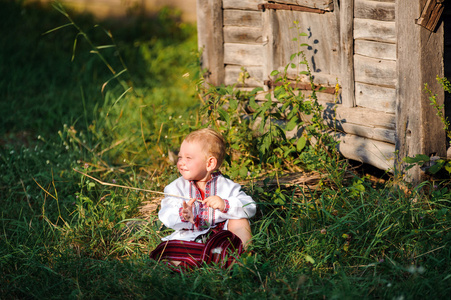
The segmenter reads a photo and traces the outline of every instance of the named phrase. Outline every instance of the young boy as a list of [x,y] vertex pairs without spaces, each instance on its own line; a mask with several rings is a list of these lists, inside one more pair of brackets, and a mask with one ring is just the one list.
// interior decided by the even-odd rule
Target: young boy
[[192,199],[188,201],[172,196],[167,196],[162,200],[159,218],[166,226],[175,230],[172,234],[163,238],[163,242],[151,253],[151,257],[157,260],[167,259],[174,265],[182,264],[186,267],[200,266],[202,262],[220,261],[226,258],[231,250],[237,250],[239,255],[252,236],[248,219],[256,214],[256,205],[252,198],[243,192],[240,185],[224,177],[218,170],[222,163],[225,155],[225,142],[222,136],[213,130],[206,128],[190,133],[184,140],[179,151],[177,166],[181,176],[166,187],[163,191],[170,195],[178,195]]

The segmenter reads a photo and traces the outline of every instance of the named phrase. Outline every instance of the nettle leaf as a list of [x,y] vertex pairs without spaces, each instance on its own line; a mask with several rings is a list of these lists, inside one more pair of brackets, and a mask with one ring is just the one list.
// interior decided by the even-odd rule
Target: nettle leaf
[[290,56],[290,61],[291,61],[298,55],[295,53]]
[[239,170],[239,175],[244,178],[247,177],[248,173],[248,170],[246,166],[242,166]]
[[293,117],[286,125],[286,130],[289,131],[293,130],[298,124],[298,119],[297,117]]
[[238,101],[235,99],[230,99],[229,101],[229,105],[230,109],[235,110],[238,108]]
[[438,159],[435,164],[431,166],[428,170],[430,173],[435,174],[442,169],[446,162],[446,161],[442,159]]
[[451,162],[447,162],[445,166],[445,170],[449,173],[451,174]]
[[256,110],[260,107],[255,101],[255,97],[251,97],[249,100],[249,105],[252,109]]
[[293,63],[291,63],[291,68],[294,69],[296,68],[296,65]]
[[297,141],[296,149],[298,153],[299,152],[300,152],[305,148],[307,140],[303,135],[302,137],[300,137]]
[[223,109],[222,108],[218,108],[218,112],[220,116],[221,119],[225,121],[226,121],[227,125],[231,124],[230,123],[230,117],[228,113]]
[[254,88],[251,92],[252,95],[254,95],[258,93],[259,91],[263,91],[263,88],[261,87],[258,87]]
[[269,134],[265,134],[263,138],[262,145],[262,149],[263,151],[261,152],[266,153],[270,148],[272,140],[270,135]]
[[418,154],[414,157],[410,157],[408,156],[403,159],[406,163],[413,164],[417,164],[422,165],[426,162],[429,162],[430,160],[429,156],[422,154]]
[[273,70],[270,74],[271,76],[275,76],[279,74],[280,72],[277,70]]

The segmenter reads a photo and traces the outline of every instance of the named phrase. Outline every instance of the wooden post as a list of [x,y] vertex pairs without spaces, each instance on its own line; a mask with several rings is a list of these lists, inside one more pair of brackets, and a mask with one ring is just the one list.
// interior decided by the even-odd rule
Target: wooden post
[[273,80],[275,76],[270,76],[271,72],[275,70],[275,66],[274,61],[276,59],[275,50],[275,37],[279,28],[275,28],[278,24],[275,14],[275,10],[271,9],[265,9],[262,13],[262,18],[263,30],[262,34],[263,46],[263,80]]
[[397,51],[397,71],[398,77],[397,86],[396,129],[397,133],[396,142],[396,149],[398,150],[397,163],[398,169],[394,171],[401,175],[407,175],[404,179],[417,183],[424,179],[424,173],[417,167],[411,169],[405,174],[402,159],[407,156],[413,156],[420,154],[446,156],[446,138],[443,126],[428,98],[428,94],[424,93],[424,84],[427,83],[430,89],[437,94],[437,100],[440,104],[444,104],[444,92],[436,80],[436,76],[444,77],[444,33],[443,24],[440,24],[435,33],[431,32],[416,24],[416,20],[420,15],[427,0],[396,0]]
[[197,0],[197,19],[198,41],[199,48],[202,52],[201,61],[202,68],[207,70],[205,76],[208,83],[218,86],[224,83],[225,74],[224,69],[223,21],[222,1],[214,0]]
[[341,54],[341,82],[339,82],[342,88],[342,106],[351,107],[355,106],[354,59],[354,37],[353,33],[354,27],[354,0],[342,0],[339,8],[340,20],[340,32]]

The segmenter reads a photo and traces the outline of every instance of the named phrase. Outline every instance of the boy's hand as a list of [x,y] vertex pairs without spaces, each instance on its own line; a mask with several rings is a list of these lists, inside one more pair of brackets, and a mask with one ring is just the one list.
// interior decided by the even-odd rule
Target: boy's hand
[[193,198],[187,202],[183,201],[183,208],[181,212],[182,212],[182,218],[186,221],[190,222],[190,223],[194,224],[194,217],[192,209],[193,202],[197,201]]
[[224,211],[225,207],[225,202],[221,197],[214,195],[215,196],[211,196],[205,199],[203,202],[207,207],[212,207],[210,208],[221,210],[219,211]]

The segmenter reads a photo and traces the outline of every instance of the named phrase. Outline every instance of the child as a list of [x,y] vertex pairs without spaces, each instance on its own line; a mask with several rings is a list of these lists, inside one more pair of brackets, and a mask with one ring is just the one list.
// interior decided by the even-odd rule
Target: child
[[[243,192],[240,185],[224,177],[218,170],[222,163],[225,155],[225,142],[222,136],[213,130],[206,128],[191,132],[182,143],[178,157],[177,168],[182,176],[171,183],[163,190],[170,195],[179,195],[192,199],[188,201],[172,196],[167,196],[162,200],[159,218],[166,226],[175,230],[172,234],[163,238],[163,242],[151,253],[151,258],[158,260],[165,259],[174,265],[180,265],[186,267],[200,266],[202,262],[206,263],[224,261],[231,250],[236,250],[240,254],[246,246],[251,237],[251,232],[248,219],[256,214],[256,206],[252,198]],[[229,265],[234,258],[229,258],[223,265]]]

